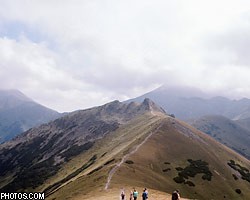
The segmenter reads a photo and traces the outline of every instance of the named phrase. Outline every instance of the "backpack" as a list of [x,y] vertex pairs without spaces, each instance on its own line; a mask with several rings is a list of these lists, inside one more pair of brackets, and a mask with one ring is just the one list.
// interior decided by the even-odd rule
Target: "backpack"
[[178,200],[178,196],[177,192],[173,192],[172,195],[172,200]]

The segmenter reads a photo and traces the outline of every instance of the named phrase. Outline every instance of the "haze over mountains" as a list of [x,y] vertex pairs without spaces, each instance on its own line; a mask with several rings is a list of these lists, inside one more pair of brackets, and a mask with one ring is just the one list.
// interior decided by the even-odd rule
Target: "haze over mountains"
[[54,119],[58,118],[61,114],[53,110],[39,104],[24,95],[24,94],[17,90],[0,90],[0,143],[10,139],[32,127],[42,124]]
[[218,96],[214,97],[210,95],[193,88],[180,88],[176,87],[174,88],[163,86],[136,98],[127,101],[127,102],[134,101],[139,102],[146,98],[150,98],[164,109],[169,113],[173,113],[176,117],[183,120],[196,119],[203,116],[208,115],[221,115],[226,117],[230,119],[245,119],[250,117],[250,99],[231,100],[227,98]]
[[49,199],[118,199],[117,193],[122,187],[129,191],[134,187],[139,188],[147,187],[156,194],[162,194],[171,193],[174,189],[179,188],[183,197],[195,199],[250,199],[250,162],[232,150],[217,142],[209,136],[184,123],[166,114],[162,108],[149,99],[145,99],[142,103],[131,102],[127,104],[116,101],[86,110],[76,111],[54,121],[29,130],[13,140],[0,145],[0,191],[44,191]]

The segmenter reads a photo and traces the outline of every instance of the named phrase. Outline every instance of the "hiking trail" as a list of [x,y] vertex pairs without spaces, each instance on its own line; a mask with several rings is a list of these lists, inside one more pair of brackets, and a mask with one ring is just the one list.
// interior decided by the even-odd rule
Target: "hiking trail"
[[124,156],[123,156],[121,161],[118,163],[116,165],[109,173],[106,185],[105,186],[105,190],[107,190],[110,184],[110,182],[114,174],[118,169],[130,155],[134,154],[151,136],[156,132],[158,131],[158,130],[161,126],[160,124],[159,127],[155,130],[153,131],[155,132],[151,131],[151,132],[142,142],[135,147],[135,149],[130,152]]

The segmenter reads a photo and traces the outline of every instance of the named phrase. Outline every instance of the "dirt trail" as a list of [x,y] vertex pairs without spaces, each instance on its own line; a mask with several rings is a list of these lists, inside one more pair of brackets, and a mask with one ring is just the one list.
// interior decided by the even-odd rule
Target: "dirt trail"
[[[98,195],[94,194],[86,196],[79,196],[72,199],[76,200],[81,200],[85,199],[92,200],[115,200],[119,199],[121,190],[118,188],[112,188],[114,189],[104,191],[103,190],[102,195]],[[158,191],[151,189],[149,189],[149,199],[152,200],[170,200],[172,199],[170,194],[163,192]],[[123,189],[125,189],[126,199],[129,199],[130,190],[127,188],[131,188],[129,187],[127,187]],[[181,200],[190,200],[192,199],[187,199],[182,197]],[[139,192],[141,192],[140,190]],[[139,199],[141,199],[140,197]]]
[[159,126],[155,131],[151,131],[151,132],[141,143],[136,146],[134,150],[122,157],[122,160],[118,163],[116,165],[109,173],[106,185],[105,186],[105,190],[107,190],[110,184],[110,182],[114,174],[118,169],[125,161],[129,156],[133,154],[148,140],[154,133],[158,131],[158,130],[161,126],[160,124]]

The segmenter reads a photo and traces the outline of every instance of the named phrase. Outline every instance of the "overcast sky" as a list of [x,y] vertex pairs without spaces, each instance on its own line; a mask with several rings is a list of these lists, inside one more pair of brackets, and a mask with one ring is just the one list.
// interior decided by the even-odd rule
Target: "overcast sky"
[[44,105],[59,111],[70,111],[99,105],[116,99],[120,101],[140,95],[164,84],[168,86],[183,86],[196,87],[202,90],[234,98],[250,97],[250,1],[246,0],[205,0],[72,0],[0,0],[0,89],[18,89],[34,100]]

